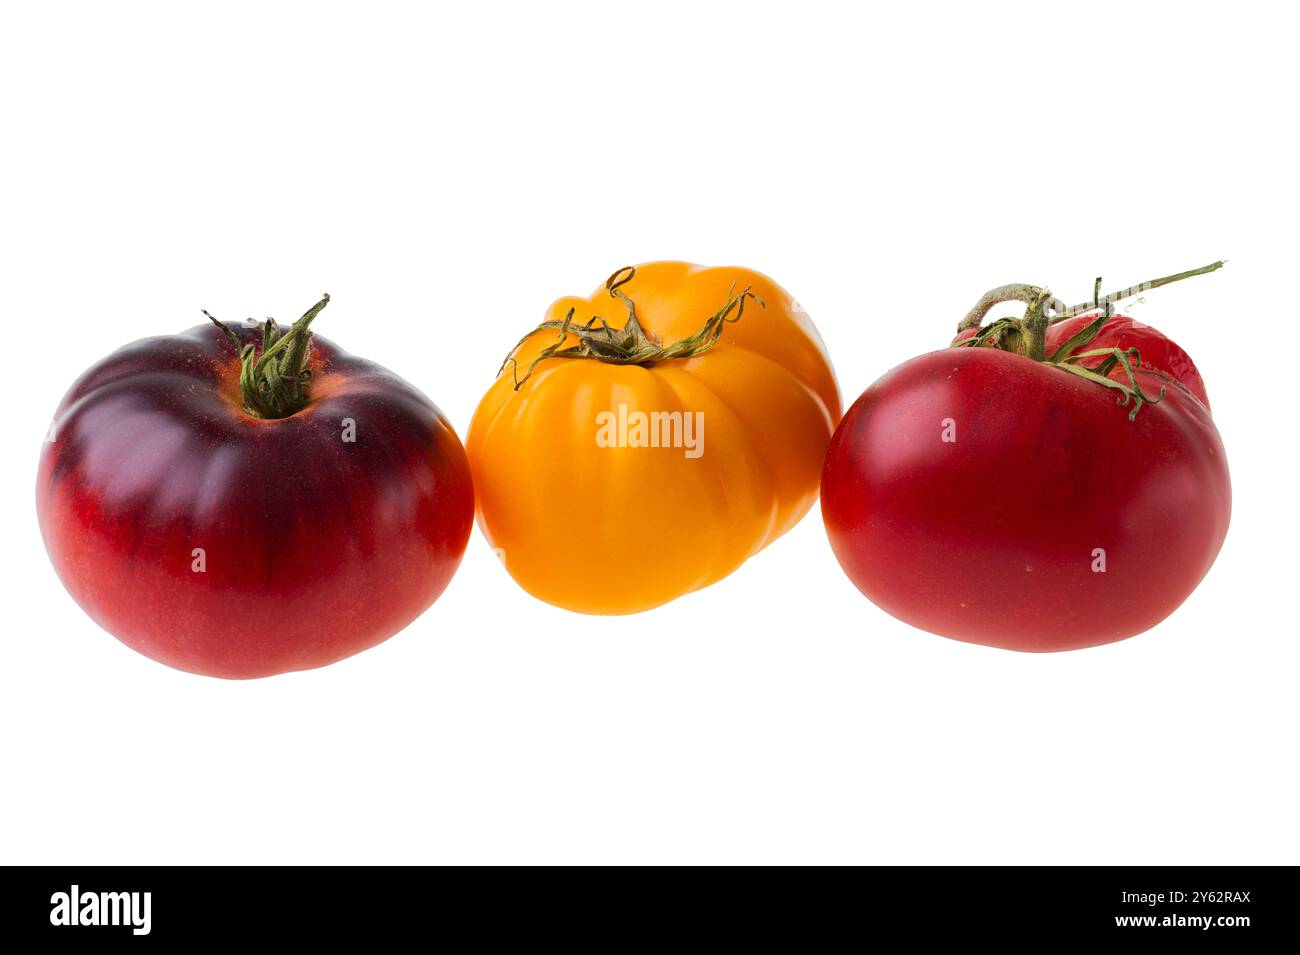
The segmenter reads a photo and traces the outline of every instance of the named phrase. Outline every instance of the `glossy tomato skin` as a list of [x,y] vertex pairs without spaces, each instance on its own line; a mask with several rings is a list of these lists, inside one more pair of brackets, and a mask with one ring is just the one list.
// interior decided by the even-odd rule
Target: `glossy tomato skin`
[[[131,648],[178,669],[227,678],[250,678],[321,666],[375,645],[404,627],[439,597],[460,562],[472,524],[473,495],[466,457],[454,430],[430,401],[398,376],[313,337],[308,406],[288,418],[262,421],[243,412],[239,395],[239,365],[233,345],[211,325],[127,345],[90,369],[73,385],[57,412],[39,467],[36,505],[48,553],[67,590],[93,619]],[[245,327],[236,331],[246,343],[259,333]]]
[[[1225,538],[1230,514],[1230,481],[1223,447],[1206,405],[1176,380],[1153,370],[1138,373],[1145,392],[1154,396],[1165,385],[1165,399],[1143,405],[1132,421],[1114,391],[1021,356],[989,348],[959,348],[922,355],[893,370],[869,388],[846,414],[829,447],[823,475],[822,508],[832,547],[850,579],[877,605],[913,626],[964,641],[1026,651],[1068,650],[1102,644],[1135,635],[1157,624],[1181,604],[1207,573]],[[1143,334],[1129,319],[1118,318],[1102,341]],[[1178,355],[1148,337],[1152,357],[1176,365]],[[1048,350],[1072,333],[1056,328]]]

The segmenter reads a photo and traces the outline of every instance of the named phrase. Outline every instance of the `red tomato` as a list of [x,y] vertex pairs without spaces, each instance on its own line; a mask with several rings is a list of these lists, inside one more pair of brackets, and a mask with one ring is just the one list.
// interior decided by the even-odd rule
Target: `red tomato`
[[[130,647],[172,667],[217,677],[250,678],[325,665],[372,646],[406,626],[441,594],[461,560],[472,524],[473,496],[465,453],[451,426],[424,395],[393,374],[314,336],[306,353],[302,406],[283,417],[256,417],[245,407],[237,349],[224,332],[207,324],[176,336],[150,338],[125,346],[90,369],[72,386],[56,415],[39,467],[37,503],[41,529],[53,564],[68,591],[95,621]],[[263,329],[241,328],[234,332],[244,348],[262,340]]]
[[[822,508],[832,547],[845,571],[864,594],[887,612],[917,627],[960,640],[1031,652],[1074,649],[1120,640],[1153,627],[1181,604],[1208,572],[1225,538],[1230,514],[1230,484],[1225,452],[1211,417],[1203,381],[1187,354],[1158,331],[1118,315],[1104,321],[1085,351],[1137,348],[1141,363],[1132,370],[1146,402],[1024,354],[988,347],[951,348],[913,358],[874,383],[848,411],[831,441],[823,473]],[[1049,327],[1043,350],[1048,357],[1098,316],[1080,316]],[[1121,363],[1100,372],[1119,385],[1130,383]],[[1096,369],[1102,355],[1078,363]]]

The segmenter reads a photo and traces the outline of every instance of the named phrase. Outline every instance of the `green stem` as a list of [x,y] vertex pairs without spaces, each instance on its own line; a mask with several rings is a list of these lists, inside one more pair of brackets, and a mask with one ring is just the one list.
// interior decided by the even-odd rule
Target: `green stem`
[[[1207,274],[1223,267],[1224,261],[1144,282],[1104,296],[1100,295],[1101,277],[1096,278],[1092,301],[1069,307],[1045,289],[1027,284],[1011,284],[998,287],[985,294],[958,324],[959,333],[976,328],[976,334],[955,344],[965,347],[992,347],[1020,354],[1035,361],[1046,363],[1122,392],[1126,403],[1132,401],[1131,420],[1142,405],[1157,403],[1163,395],[1152,397],[1143,393],[1133,371],[1141,361],[1137,350],[1105,349],[1083,353],[1078,351],[1094,339],[1111,316],[1114,302],[1191,277]],[[1055,350],[1049,359],[1046,353],[1046,334],[1050,325],[1093,311],[1101,312],[1092,322]],[[1025,302],[1025,312],[1022,318],[1001,318],[986,326],[981,324],[990,310],[1001,302]],[[1117,365],[1122,366],[1128,380],[1127,385],[1108,377]],[[1079,364],[1082,359],[1099,357],[1103,360],[1092,369]]]
[[[709,350],[716,344],[727,324],[738,322],[742,318],[746,301],[752,299],[761,307],[766,307],[762,299],[747,286],[737,295],[733,286],[725,303],[694,334],[665,345],[641,326],[633,300],[619,288],[631,281],[636,273],[631,266],[618,269],[606,282],[606,289],[611,297],[621,302],[628,313],[623,327],[615,329],[603,318],[594,316],[583,324],[574,324],[575,309],[571,308],[564,319],[545,321],[521,338],[502,364],[498,374],[511,364],[516,392],[527,381],[541,361],[550,358],[595,360],[613,364],[634,364],[646,366],[659,361],[693,357]],[[539,331],[556,331],[557,339],[540,351],[521,379],[515,356],[521,346]],[[570,334],[577,339],[576,345],[564,346]]]
[[984,294],[959,323],[958,332],[978,327],[991,309],[996,305],[1007,302],[1031,303],[1036,297],[1043,296],[1044,311],[1048,318],[1048,324],[1054,324],[1113,304],[1124,299],[1182,280],[1216,271],[1225,265],[1224,259],[1202,267],[1147,281],[1104,296],[1099,295],[1101,277],[1096,278],[1093,300],[1070,307],[1062,301],[1039,287],[1021,283],[1014,283],[998,287]]
[[1027,304],[1025,314],[1021,321],[1022,344],[1023,354],[1035,361],[1046,361],[1046,335],[1050,320],[1046,308],[1048,301],[1052,299],[1051,293],[1043,289],[1036,289],[1034,297]]
[[261,353],[254,343],[244,345],[230,328],[205,311],[205,315],[222,331],[235,347],[241,362],[240,382],[244,408],[251,415],[258,418],[275,419],[288,417],[305,407],[309,400],[306,387],[310,374],[308,367],[312,334],[309,326],[329,302],[330,296],[326,294],[297,320],[289,330],[280,335],[279,326],[269,318],[263,327]]
[[[979,327],[985,317],[994,306],[1007,302],[1021,302],[1027,305],[1039,297],[1045,294],[1045,290],[1036,286],[1019,283],[1012,283],[987,291],[961,321],[958,326],[958,332]],[[1064,308],[1064,304],[1049,295],[1045,303],[1049,306],[1059,303]]]
[[1220,260],[1201,267],[1152,280],[1103,296],[1099,296],[1101,277],[1096,278],[1093,301],[1060,309],[1050,318],[1050,325],[1094,310],[1106,307],[1124,299],[1192,277],[1203,275],[1216,271],[1226,265],[1226,260]]

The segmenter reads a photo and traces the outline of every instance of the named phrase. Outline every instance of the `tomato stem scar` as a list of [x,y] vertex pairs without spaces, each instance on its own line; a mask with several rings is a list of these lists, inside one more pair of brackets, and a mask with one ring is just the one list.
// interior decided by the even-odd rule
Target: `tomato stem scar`
[[262,336],[260,355],[255,343],[242,344],[239,338],[229,327],[204,310],[203,314],[226,335],[235,348],[241,362],[240,382],[244,408],[247,413],[258,418],[275,419],[288,417],[305,407],[309,400],[305,386],[311,375],[307,365],[310,354],[311,323],[331,300],[326,293],[283,334],[274,319],[268,318],[261,324]]

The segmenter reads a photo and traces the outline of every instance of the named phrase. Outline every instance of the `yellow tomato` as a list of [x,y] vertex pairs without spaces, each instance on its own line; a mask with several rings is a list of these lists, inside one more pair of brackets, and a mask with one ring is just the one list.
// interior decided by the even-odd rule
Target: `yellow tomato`
[[824,454],[840,415],[839,394],[826,351],[811,321],[786,291],[762,274],[742,268],[706,268],[678,262],[660,262],[619,271],[591,297],[564,297],[551,306],[544,323],[522,340],[475,412],[466,443],[476,490],[479,525],[517,583],[539,599],[576,611],[609,614],[643,611],[717,581],[797,523],[816,500]]

